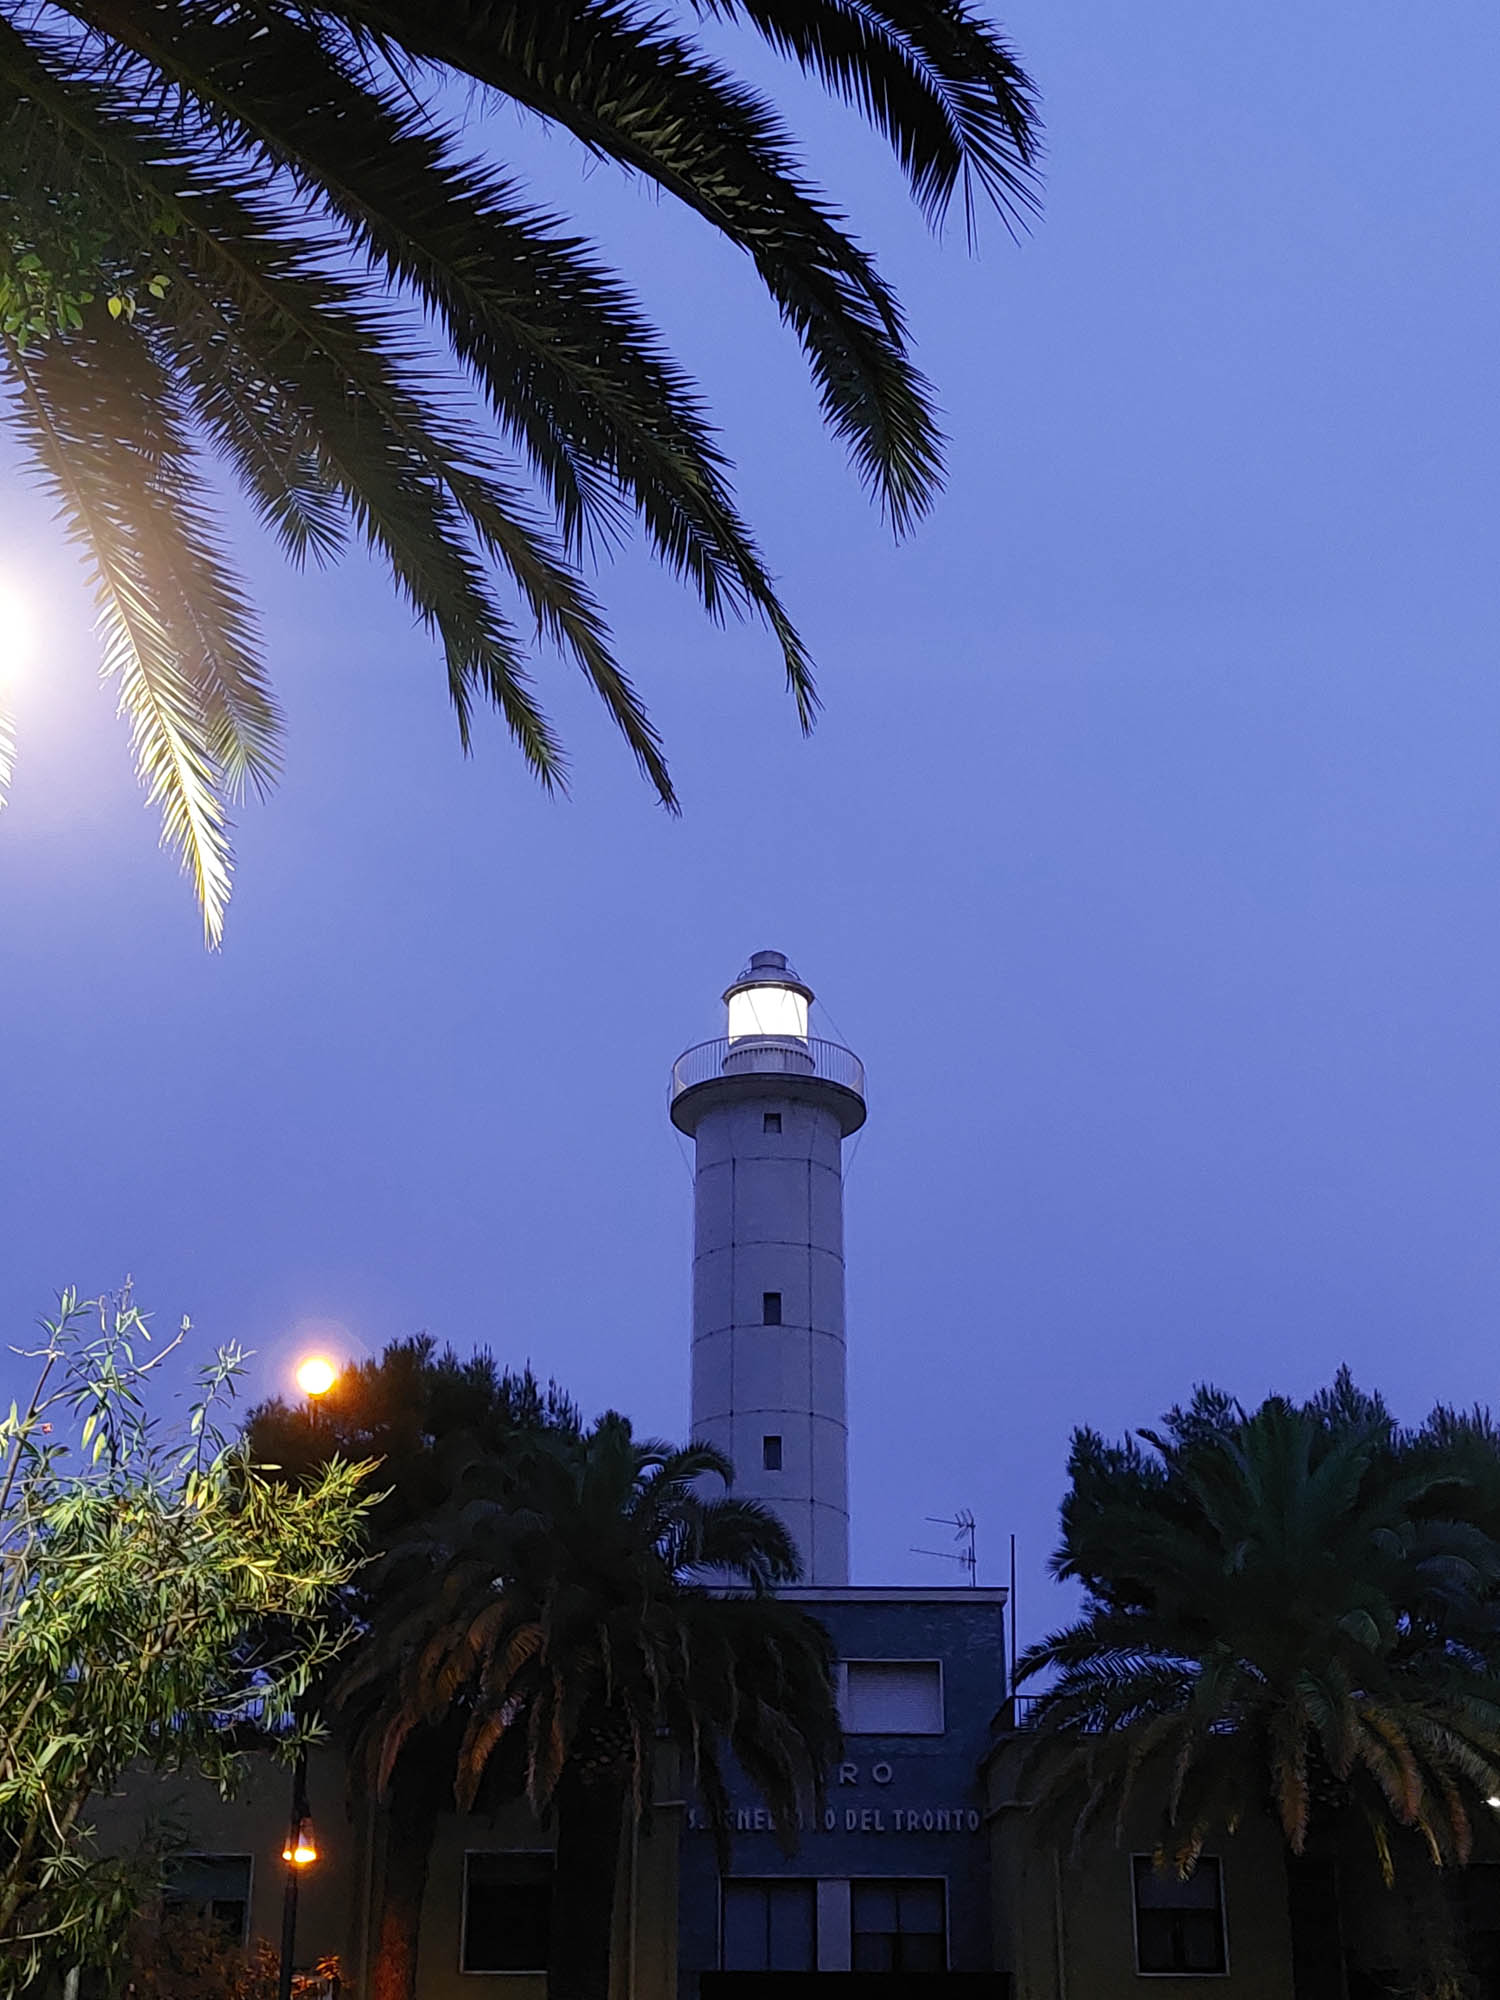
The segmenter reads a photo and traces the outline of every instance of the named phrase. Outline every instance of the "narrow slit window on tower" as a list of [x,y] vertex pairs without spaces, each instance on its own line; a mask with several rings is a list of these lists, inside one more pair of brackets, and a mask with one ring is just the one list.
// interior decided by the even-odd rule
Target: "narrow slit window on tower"
[[782,1294],[778,1291],[768,1291],[763,1294],[763,1324],[769,1326],[778,1326],[782,1324]]
[[765,1434],[763,1438],[763,1469],[769,1471],[780,1471],[783,1465],[782,1444],[782,1436],[775,1434]]
[[763,1131],[767,1134],[780,1134],[782,1129],[782,1116],[780,1112],[764,1112],[763,1117]]

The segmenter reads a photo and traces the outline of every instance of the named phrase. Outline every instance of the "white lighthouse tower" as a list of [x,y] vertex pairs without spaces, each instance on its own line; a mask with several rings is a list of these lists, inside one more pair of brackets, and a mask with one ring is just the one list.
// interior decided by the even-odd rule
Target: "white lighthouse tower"
[[692,1375],[692,1435],[721,1447],[735,1463],[737,1492],[764,1502],[782,1518],[796,1539],[810,1584],[836,1586],[849,1582],[842,1144],[866,1119],[863,1067],[848,1050],[809,1034],[811,993],[780,952],[761,951],[726,993],[727,1035],[687,1051],[673,1068],[670,1116],[696,1147]]

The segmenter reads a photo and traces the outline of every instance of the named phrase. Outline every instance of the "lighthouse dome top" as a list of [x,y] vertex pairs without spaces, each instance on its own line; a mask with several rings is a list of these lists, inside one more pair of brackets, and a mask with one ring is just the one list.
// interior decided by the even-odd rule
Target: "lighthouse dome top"
[[725,992],[726,1001],[736,991],[755,986],[782,986],[801,993],[810,1001],[814,998],[812,989],[803,982],[785,954],[775,950],[761,950],[753,953],[738,977]]

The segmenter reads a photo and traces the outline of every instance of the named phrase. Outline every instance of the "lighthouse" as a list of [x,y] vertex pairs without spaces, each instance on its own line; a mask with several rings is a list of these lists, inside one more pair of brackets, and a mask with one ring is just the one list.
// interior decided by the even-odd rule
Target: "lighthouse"
[[845,1586],[849,1569],[842,1148],[866,1118],[863,1066],[849,1050],[809,1032],[813,994],[780,952],[759,950],[725,994],[726,1034],[682,1054],[672,1070],[670,1113],[674,1125],[693,1140],[696,1153],[692,1325],[692,1435],[721,1448],[736,1466],[736,1493],[763,1502],[784,1521],[798,1546],[810,1586]]

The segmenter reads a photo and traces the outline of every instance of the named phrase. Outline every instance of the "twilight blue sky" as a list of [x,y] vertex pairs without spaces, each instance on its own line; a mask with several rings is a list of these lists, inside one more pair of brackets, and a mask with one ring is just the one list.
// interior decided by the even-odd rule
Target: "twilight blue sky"
[[146,1304],[257,1347],[265,1387],[308,1328],[336,1326],[366,1348],[418,1327],[555,1373],[590,1408],[622,1404],[648,1429],[685,1430],[691,1187],[663,1099],[672,1056],[719,1030],[718,993],[753,947],[787,949],[871,1071],[871,1117],[848,1179],[849,1300],[856,1578],[957,1580],[907,1547],[939,1544],[923,1516],[974,1508],[986,1581],[1002,1581],[1004,1534],[1023,1538],[1023,1638],[1056,1611],[1040,1585],[1071,1424],[1142,1424],[1205,1376],[1245,1397],[1315,1388],[1345,1359],[1413,1416],[1436,1398],[1495,1400],[1500,1310],[1500,677],[1496,676],[1500,17],[1476,0],[1415,13],[1388,0],[1206,9],[1190,0],[1019,0],[1003,16],[1044,92],[1051,150],[1046,218],[1019,249],[990,220],[977,259],[927,239],[876,142],[809,90],[785,86],[818,167],[902,286],[953,437],[950,491],[917,541],[895,549],[820,431],[796,354],[740,263],[692,223],[525,122],[474,127],[617,253],[713,395],[765,544],[820,659],[827,717],[804,743],[761,635],[715,632],[637,556],[604,580],[624,647],[666,731],[687,812],[667,821],[564,668],[547,672],[576,761],[572,802],[543,800],[494,726],[463,763],[429,649],[369,570],[293,579],[245,532],[290,727],[287,777],[272,806],[246,811],[226,950],[206,957],[189,898],[130,779],[123,730],[97,686],[83,586],[35,500],[4,481],[4,563],[45,607],[45,647],[18,687],[23,756],[0,834],[0,1062],[5,1077],[0,1324],[16,1339],[63,1281],[101,1288],[131,1270]]

